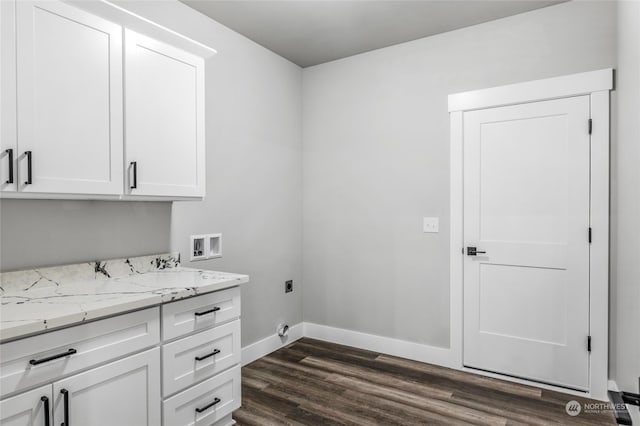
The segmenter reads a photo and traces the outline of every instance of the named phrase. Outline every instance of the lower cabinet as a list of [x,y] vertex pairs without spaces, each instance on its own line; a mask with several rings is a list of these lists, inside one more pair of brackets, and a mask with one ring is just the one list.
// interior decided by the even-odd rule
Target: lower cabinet
[[51,384],[41,387],[4,400],[0,402],[0,425],[5,426],[48,426],[54,424],[50,421],[52,389]]
[[[235,423],[230,415],[241,405],[240,288],[236,287],[207,294],[162,305],[162,312],[156,307],[30,337],[0,345],[0,407],[0,426],[229,426]],[[160,324],[166,331],[176,324],[187,323],[186,327],[174,327],[173,339],[160,340]]]
[[160,384],[160,348],[155,348],[70,377],[2,401],[0,405],[0,425],[5,426],[47,426],[57,424],[71,425],[114,426],[156,426],[160,424],[160,407],[161,403]]
[[158,347],[53,383],[54,413],[55,424],[64,422],[65,425],[122,426],[156,426],[160,424],[160,356]]

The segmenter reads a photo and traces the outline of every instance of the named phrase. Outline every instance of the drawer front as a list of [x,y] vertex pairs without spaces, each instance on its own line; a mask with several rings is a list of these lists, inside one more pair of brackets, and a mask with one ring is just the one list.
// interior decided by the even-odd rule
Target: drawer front
[[227,289],[198,296],[163,305],[162,310],[163,340],[168,340],[185,335],[191,332],[205,329],[210,327],[240,317],[240,287],[234,287]]
[[164,401],[163,408],[164,426],[209,426],[222,419],[241,406],[241,373],[240,366],[238,365]]
[[160,338],[159,325],[159,312],[157,307],[47,333],[0,345],[0,395],[4,396],[32,386],[54,381],[63,376],[124,355],[138,351],[158,343]]
[[163,346],[163,390],[165,397],[181,390],[195,383],[212,376],[240,362],[241,357],[240,320],[235,320],[223,325],[206,330]]

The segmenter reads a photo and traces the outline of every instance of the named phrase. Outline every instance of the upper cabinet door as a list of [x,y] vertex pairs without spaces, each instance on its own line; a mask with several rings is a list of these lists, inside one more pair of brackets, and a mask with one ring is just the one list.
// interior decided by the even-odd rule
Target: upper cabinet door
[[123,175],[122,152],[123,148],[122,55],[122,27],[59,1],[32,1],[22,0],[17,2],[17,75],[18,147],[17,160],[19,172],[18,189],[24,192],[81,194],[121,194]]
[[203,197],[205,192],[204,90],[204,59],[153,39],[141,35],[125,29],[125,109],[126,113],[125,128],[125,146],[128,181],[125,186],[125,194],[151,196]]
[[16,73],[15,60],[16,56],[15,43],[15,3],[11,1],[0,1],[0,191],[7,192],[16,192],[16,156],[17,150],[16,127]]

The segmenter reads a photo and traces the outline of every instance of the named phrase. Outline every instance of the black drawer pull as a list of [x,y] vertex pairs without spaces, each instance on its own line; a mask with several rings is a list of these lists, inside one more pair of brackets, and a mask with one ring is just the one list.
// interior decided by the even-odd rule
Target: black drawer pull
[[63,353],[40,359],[36,360],[37,359],[33,359],[29,361],[29,364],[33,365],[37,365],[57,359],[72,355],[77,353],[78,352],[74,349],[69,349],[68,351]]
[[69,394],[67,389],[61,389],[60,393],[63,395],[64,399],[64,422],[60,424],[62,425],[60,426],[70,426],[69,404]]
[[214,351],[206,355],[199,357],[195,357],[196,362],[197,361],[201,361],[218,354],[221,352],[219,349],[215,349]]
[[25,155],[27,160],[27,179],[24,184],[27,185],[32,184],[32,151],[25,151]]
[[43,396],[42,395],[41,400],[43,402],[44,420],[44,426],[50,426],[49,405],[49,399],[47,396]]
[[8,169],[8,180],[4,183],[9,184],[13,184],[14,182],[14,164],[13,149],[6,149],[5,152],[7,153],[9,166]]
[[221,402],[221,399],[217,398],[215,398],[214,401],[204,407],[200,408],[196,408],[195,410],[197,413],[201,413]]
[[216,306],[216,307],[213,308],[209,310],[202,312],[195,312],[194,315],[197,316],[201,316],[213,313],[218,311],[222,308]]

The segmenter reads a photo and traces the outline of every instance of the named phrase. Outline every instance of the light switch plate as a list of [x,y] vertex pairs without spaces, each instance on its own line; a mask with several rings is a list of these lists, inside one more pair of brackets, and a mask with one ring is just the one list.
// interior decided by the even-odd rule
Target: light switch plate
[[439,231],[439,218],[437,217],[424,217],[423,220],[423,232],[426,233],[438,233]]

